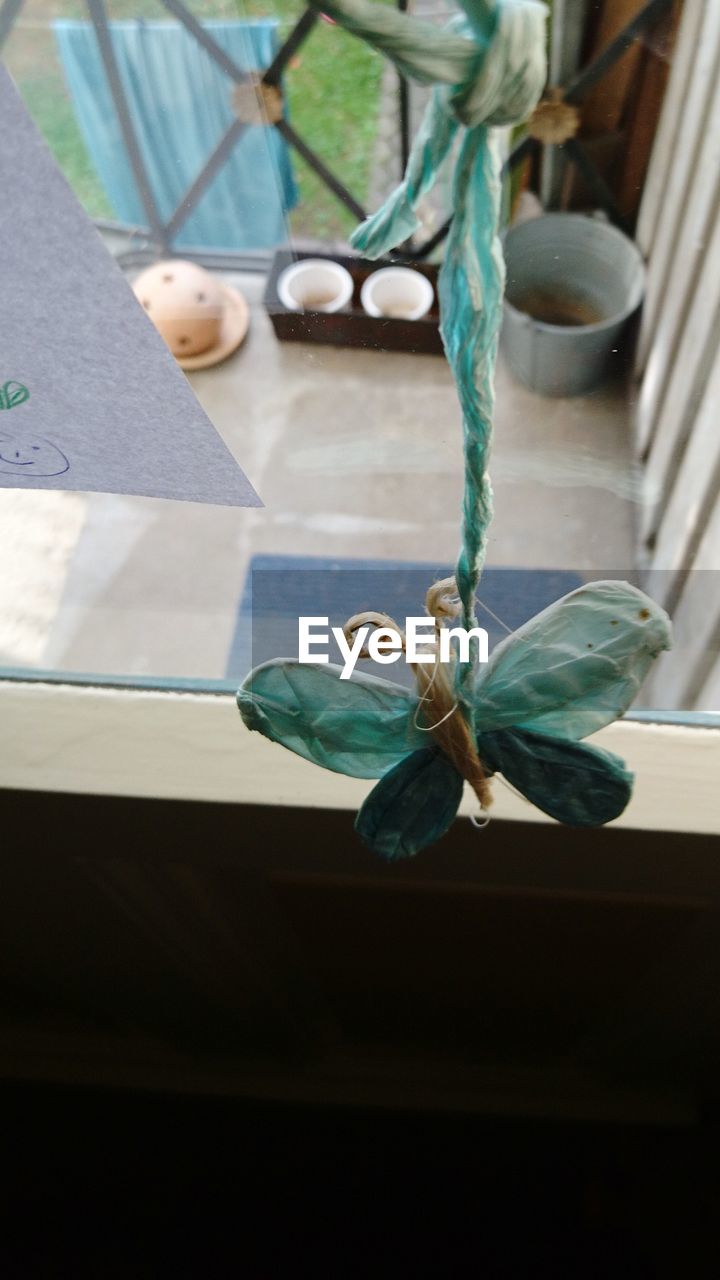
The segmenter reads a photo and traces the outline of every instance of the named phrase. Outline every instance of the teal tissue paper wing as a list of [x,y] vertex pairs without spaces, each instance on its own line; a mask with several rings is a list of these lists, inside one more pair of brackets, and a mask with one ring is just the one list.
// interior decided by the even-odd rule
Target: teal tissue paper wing
[[348,680],[340,680],[340,668],[332,664],[300,664],[295,661],[279,659],[260,665],[249,674],[237,694],[238,705],[245,725],[311,761],[333,771],[359,778],[378,778],[415,748],[426,745],[427,735],[413,725],[418,699],[409,691],[391,682],[357,672]]
[[455,85],[464,82],[471,73],[477,58],[477,44],[454,29],[443,28],[407,15],[390,6],[366,0],[311,0],[311,8],[330,17],[343,27],[391,59],[402,75],[421,84],[441,83]]
[[387,861],[411,857],[438,839],[446,832],[456,815],[463,791],[463,780],[447,757],[433,748],[425,748],[414,752],[384,776],[373,789],[358,813],[354,828],[368,847]]
[[567,741],[527,730],[508,729],[478,734],[478,754],[487,768],[502,775],[538,808],[562,823],[573,826],[598,826],[609,822],[623,812],[632,794],[633,776],[618,756],[586,744]]
[[380,257],[408,239],[419,226],[415,210],[420,198],[430,190],[441,166],[450,150],[460,124],[449,106],[447,87],[435,86],[410,153],[404,179],[379,210],[356,229],[351,236],[351,245],[369,259]]
[[535,616],[495,648],[487,665],[479,671],[475,686],[475,720],[478,731],[518,725],[570,739],[581,739],[619,718],[635,699],[652,662],[661,651],[671,647],[670,621],[662,609],[638,589],[623,581],[593,582],[574,591]]

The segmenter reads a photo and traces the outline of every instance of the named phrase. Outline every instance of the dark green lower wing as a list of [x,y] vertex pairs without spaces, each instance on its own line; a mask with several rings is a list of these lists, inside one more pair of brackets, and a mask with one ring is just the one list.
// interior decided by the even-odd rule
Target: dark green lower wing
[[478,739],[479,756],[489,771],[500,773],[539,809],[561,822],[573,826],[600,826],[617,817],[625,808],[632,793],[633,775],[627,771],[622,760],[609,752],[584,744],[526,730],[512,728],[479,734]]
[[412,856],[438,839],[446,832],[455,817],[463,792],[463,779],[446,756],[430,747],[415,751],[388,772],[375,786],[358,813],[355,827],[362,840],[376,853],[388,861]]

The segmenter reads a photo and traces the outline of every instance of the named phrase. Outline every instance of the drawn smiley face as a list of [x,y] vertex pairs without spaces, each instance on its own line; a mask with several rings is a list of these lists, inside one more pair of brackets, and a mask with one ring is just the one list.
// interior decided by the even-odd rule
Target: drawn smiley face
[[62,474],[69,469],[69,461],[57,446],[43,437],[16,432],[0,431],[0,474],[9,475],[30,481],[39,477],[50,477]]

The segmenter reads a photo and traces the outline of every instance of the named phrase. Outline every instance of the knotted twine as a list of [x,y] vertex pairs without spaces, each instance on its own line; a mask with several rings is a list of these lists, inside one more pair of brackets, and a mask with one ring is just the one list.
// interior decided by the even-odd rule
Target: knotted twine
[[[484,811],[492,802],[488,775],[480,759],[466,719],[461,713],[440,657],[440,632],[445,619],[456,618],[460,607],[452,598],[456,591],[455,579],[451,577],[433,584],[427,592],[426,610],[435,622],[434,641],[426,654],[433,671],[430,675],[424,662],[410,662],[417,683],[420,706],[427,724],[420,724],[416,716],[415,727],[430,732],[437,745],[449,758],[457,770],[473,789]],[[388,628],[399,635],[404,652],[407,644],[405,633],[389,615],[367,610],[350,618],[343,628],[346,641],[351,645],[359,628],[367,625],[383,629]],[[368,648],[364,645],[358,657],[371,657]]]

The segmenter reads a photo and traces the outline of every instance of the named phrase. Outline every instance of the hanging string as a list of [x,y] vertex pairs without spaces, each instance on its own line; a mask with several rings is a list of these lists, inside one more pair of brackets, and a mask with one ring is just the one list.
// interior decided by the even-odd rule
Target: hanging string
[[516,635],[516,631],[507,624],[495,613],[490,608],[482,599],[478,599],[478,603],[483,610],[488,613],[491,618],[501,627],[505,630],[508,636]]

